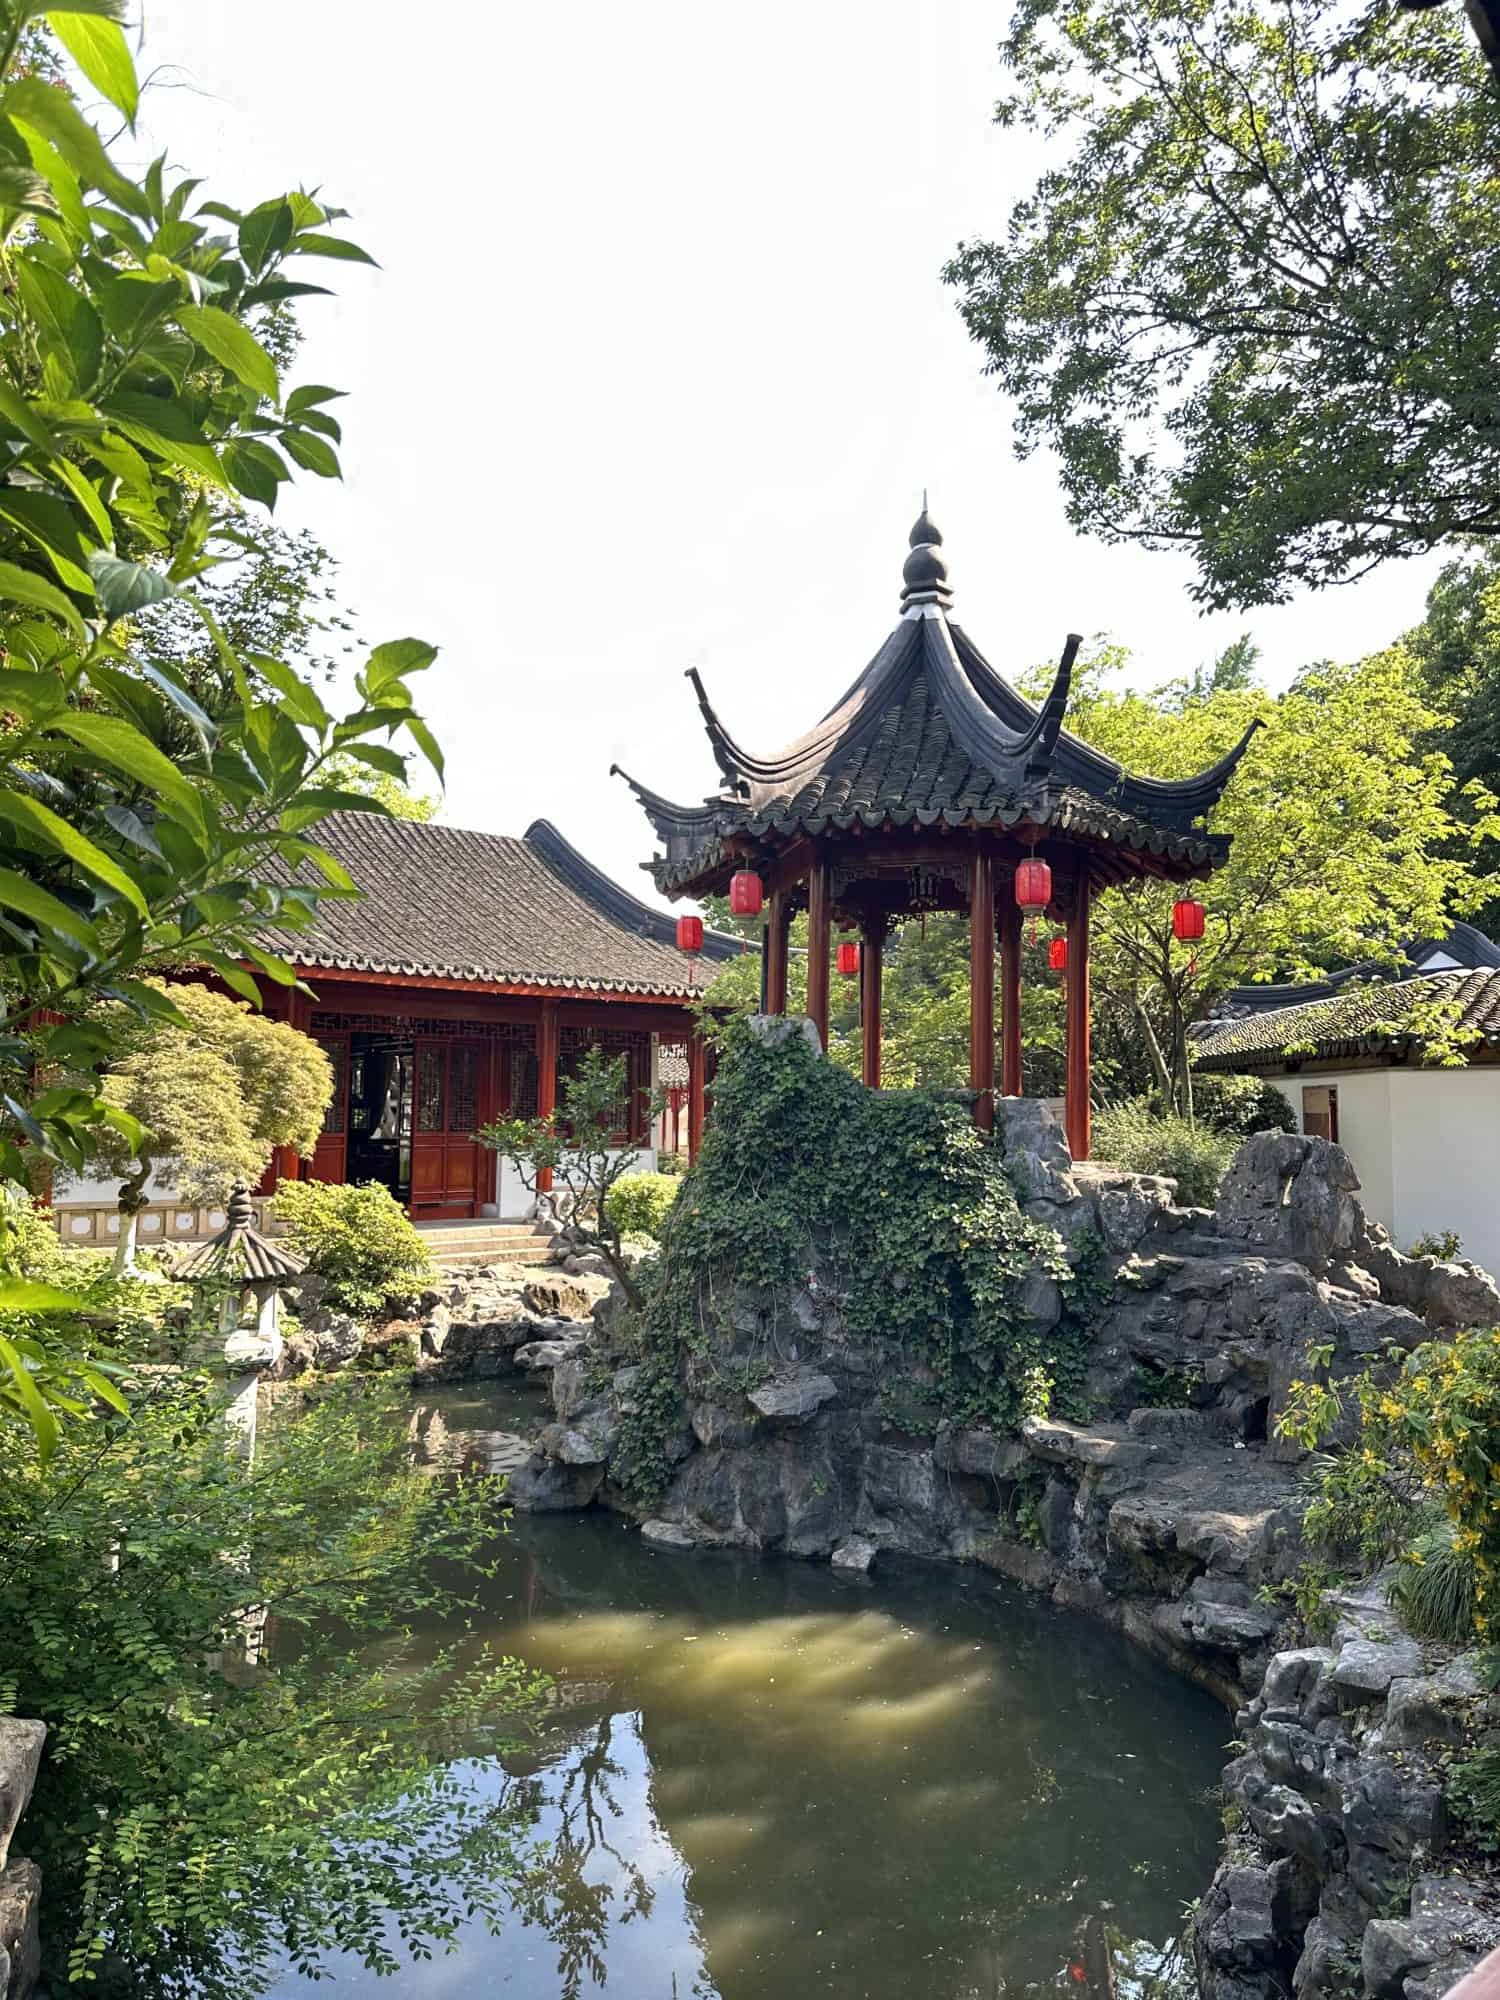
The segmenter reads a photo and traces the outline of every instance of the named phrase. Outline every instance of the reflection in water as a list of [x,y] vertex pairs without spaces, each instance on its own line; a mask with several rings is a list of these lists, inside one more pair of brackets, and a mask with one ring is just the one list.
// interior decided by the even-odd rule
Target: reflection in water
[[[486,1595],[487,1635],[556,1677],[551,1714],[524,1766],[474,1769],[498,1801],[525,1805],[548,1852],[499,1937],[473,1926],[455,1955],[403,1972],[398,1989],[416,2000],[494,1992],[541,2000],[582,2000],[603,1990],[615,2000],[798,2000],[806,1993],[846,2000],[989,2000],[1034,1984],[1099,2000],[1111,1990],[1141,2000],[1162,1986],[1183,1906],[1211,1873],[1217,1827],[1204,1792],[1217,1776],[1225,1721],[1213,1704],[1087,1621],[1054,1612],[980,1573],[903,1567],[870,1583],[778,1559],[656,1553],[612,1516],[517,1519]],[[534,1424],[535,1405],[472,1392],[445,1400],[437,1462],[496,1457],[500,1440]],[[340,1962],[336,1992],[365,1997],[392,1988]],[[413,1426],[413,1449],[427,1450],[436,1433],[430,1414]],[[284,1999],[303,1988],[289,1975],[273,1990]]]

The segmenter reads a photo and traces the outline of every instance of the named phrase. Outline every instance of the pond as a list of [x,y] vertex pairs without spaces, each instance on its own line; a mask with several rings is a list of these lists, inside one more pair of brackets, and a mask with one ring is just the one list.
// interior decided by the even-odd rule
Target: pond
[[[1231,1724],[1218,1705],[1088,1619],[1058,1611],[984,1572],[900,1564],[863,1578],[773,1557],[652,1551],[622,1519],[596,1514],[516,1518],[485,1596],[490,1633],[503,1647],[555,1676],[554,1707],[535,1754],[480,1773],[497,1800],[526,1788],[537,1836],[552,1848],[546,1898],[493,1937],[477,1921],[454,1954],[405,1969],[393,1984],[336,1959],[334,1995],[432,2000],[496,1993],[536,2000],[804,2000],[985,2000],[1032,1985],[1139,1993],[1161,1975],[1188,1903],[1211,1877],[1219,1829],[1213,1794]],[[513,1465],[541,1414],[534,1396],[489,1383],[413,1404],[411,1445],[431,1464]],[[270,1990],[281,2000],[315,1989],[289,1972]],[[1113,1982],[1097,1976],[1104,1952],[1113,1953]]]

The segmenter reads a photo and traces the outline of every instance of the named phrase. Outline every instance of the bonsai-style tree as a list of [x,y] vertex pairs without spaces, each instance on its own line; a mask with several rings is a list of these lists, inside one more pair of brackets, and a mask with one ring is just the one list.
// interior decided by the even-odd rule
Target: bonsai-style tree
[[121,1178],[118,1200],[121,1224],[114,1271],[121,1276],[134,1272],[139,1212],[147,1205],[146,1188],[155,1169],[169,1174],[179,1198],[192,1202],[223,1201],[237,1181],[253,1186],[262,1176],[276,1147],[291,1146],[305,1157],[312,1151],[333,1091],[333,1076],[327,1057],[316,1043],[288,1025],[265,1018],[244,1003],[195,985],[173,988],[171,1000],[188,1025],[164,1018],[144,1028],[120,1021],[129,1038],[125,1051],[104,1075],[103,1097],[143,1126],[146,1135],[138,1144],[107,1130],[101,1133],[94,1163]]
[[[512,1164],[526,1188],[535,1195],[543,1172],[573,1198],[572,1228],[582,1241],[604,1258],[632,1305],[640,1304],[640,1291],[624,1253],[622,1232],[610,1216],[610,1193],[620,1179],[637,1171],[636,1149],[621,1140],[621,1130],[630,1126],[628,1069],[624,1056],[609,1059],[599,1047],[587,1049],[573,1075],[561,1083],[561,1111],[547,1118],[499,1120],[477,1132],[478,1139]],[[648,1116],[657,1117],[662,1107],[654,1094]]]

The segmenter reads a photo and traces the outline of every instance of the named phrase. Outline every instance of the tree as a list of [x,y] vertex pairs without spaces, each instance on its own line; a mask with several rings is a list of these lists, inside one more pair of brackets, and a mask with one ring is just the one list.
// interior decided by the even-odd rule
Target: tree
[[119,1021],[129,1049],[107,1068],[103,1084],[104,1098],[138,1124],[144,1136],[134,1143],[105,1127],[94,1163],[123,1176],[118,1198],[121,1225],[115,1267],[117,1276],[134,1270],[138,1222],[152,1173],[164,1170],[180,1199],[191,1202],[225,1202],[237,1181],[253,1187],[262,1177],[276,1147],[291,1147],[304,1157],[311,1156],[333,1091],[333,1070],[323,1050],[307,1036],[207,987],[183,984],[175,993],[175,1009],[188,1023],[158,1018],[132,1032],[127,1016]]
[[996,120],[1046,137],[1047,167],[1011,213],[1004,239],[965,243],[945,271],[988,367],[1014,402],[1017,450],[1049,445],[1057,453],[1071,521],[1094,535],[1193,552],[1201,599],[1216,607],[1272,602],[1458,538],[1500,535],[1500,208],[1485,196],[1500,149],[1500,96],[1457,8],[1408,13],[1379,0],[1244,0],[1226,7],[1195,0],[1018,0],[1001,56],[1013,80]]
[[323,775],[327,783],[344,791],[375,802],[383,812],[394,818],[423,823],[431,822],[438,812],[440,801],[436,796],[415,791],[409,784],[385,771],[373,770],[350,757],[337,752],[326,764]]
[[[599,1046],[586,1049],[573,1074],[561,1081],[561,1112],[545,1118],[499,1120],[477,1131],[476,1138],[509,1161],[528,1190],[536,1194],[542,1173],[550,1173],[572,1200],[571,1226],[587,1245],[600,1252],[633,1306],[641,1301],[610,1196],[618,1182],[637,1171],[636,1153],[624,1136],[633,1123],[626,1057],[608,1058]],[[648,1121],[660,1115],[662,1103],[654,1099],[645,1110]]]
[[[219,573],[205,576],[197,592],[230,649],[253,667],[257,654],[290,663],[326,682],[333,679],[339,663],[332,648],[346,656],[353,648],[354,621],[340,604],[334,586],[335,559],[307,530],[284,530],[266,518],[243,517],[234,524],[238,541],[225,532],[226,559]],[[234,693],[223,659],[196,606],[176,596],[149,607],[140,617],[138,629],[154,660],[191,690],[207,706],[218,707]]]
[[[430,645],[404,638],[373,648],[354,677],[355,704],[340,716],[293,666],[271,654],[236,651],[201,595],[205,578],[243,552],[245,505],[270,507],[294,465],[322,477],[339,474],[331,387],[282,381],[287,304],[309,291],[304,260],[371,261],[333,228],[342,212],[303,193],[280,194],[245,210],[198,198],[199,182],[171,177],[160,159],[137,182],[121,171],[72,98],[33,59],[50,48],[22,0],[0,0],[0,606],[5,655],[0,671],[0,1099],[0,1174],[22,1179],[35,1156],[78,1172],[103,1128],[138,1144],[139,1127],[88,1082],[51,1082],[62,1071],[86,1077],[112,1057],[107,998],[141,1019],[184,1019],[149,977],[188,963],[207,968],[254,1005],[260,994],[244,963],[276,982],[295,983],[295,968],[258,942],[263,931],[305,928],[323,895],[355,893],[346,871],[316,840],[317,823],[335,809],[381,810],[379,802],[323,782],[334,753],[403,783],[408,763],[392,742],[401,735],[440,770],[440,755],[413,701],[409,680],[436,657]],[[133,124],[139,88],[113,0],[49,16],[93,86]],[[218,690],[200,699],[177,660],[153,654],[142,613],[175,598],[199,617],[221,671]],[[0,1367],[35,1418],[45,1372],[10,1346]],[[16,1274],[0,1230],[0,1314],[20,1308]]]
[[1148,693],[1110,688],[1106,678],[1123,656],[1106,650],[1078,676],[1068,720],[1081,736],[1132,769],[1171,779],[1205,768],[1237,741],[1252,718],[1262,725],[1209,824],[1231,838],[1230,858],[1202,890],[1208,909],[1205,939],[1191,947],[1175,941],[1171,912],[1178,889],[1149,882],[1099,898],[1094,926],[1096,987],[1128,1010],[1167,1108],[1191,1111],[1188,1028],[1230,984],[1317,974],[1330,966],[1372,957],[1396,966],[1409,939],[1443,931],[1451,913],[1475,906],[1485,891],[1475,863],[1500,832],[1496,798],[1478,783],[1460,788],[1447,758],[1427,745],[1444,718],[1431,704],[1423,673],[1409,649],[1399,643],[1360,663],[1309,667],[1279,699],[1257,688],[1232,688],[1185,701],[1181,683]]
[[[1435,729],[1431,743],[1450,758],[1459,783],[1476,781],[1491,793],[1500,793],[1500,556],[1487,554],[1447,564],[1429,594],[1425,618],[1403,641],[1425,673],[1434,706],[1444,712],[1445,720]],[[1487,900],[1470,914],[1486,931],[1500,931],[1500,885],[1492,865]]]

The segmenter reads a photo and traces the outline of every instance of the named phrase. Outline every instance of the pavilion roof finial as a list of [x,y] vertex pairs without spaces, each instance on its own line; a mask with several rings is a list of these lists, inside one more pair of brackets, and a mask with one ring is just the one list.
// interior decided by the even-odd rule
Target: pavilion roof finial
[[902,605],[908,610],[915,606],[932,605],[946,609],[951,602],[946,559],[940,553],[943,536],[928,513],[927,494],[924,488],[922,510],[909,535],[910,552],[903,567]]

